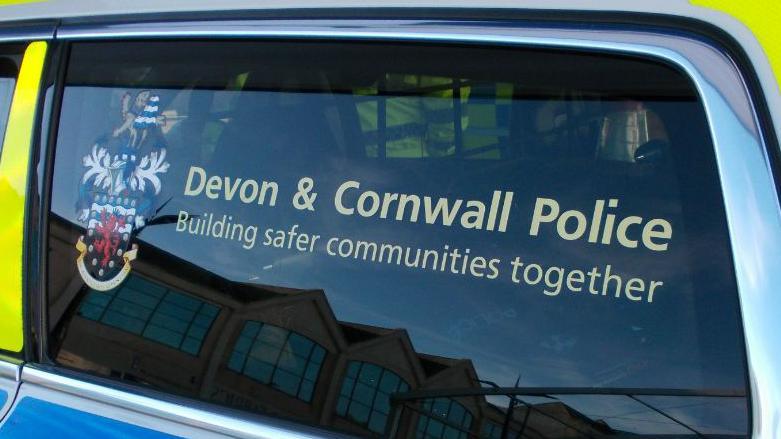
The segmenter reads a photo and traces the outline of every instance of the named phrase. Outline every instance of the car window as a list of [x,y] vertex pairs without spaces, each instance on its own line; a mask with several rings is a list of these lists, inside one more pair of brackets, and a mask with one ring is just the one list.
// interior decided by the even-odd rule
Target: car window
[[744,349],[724,211],[707,119],[695,88],[680,70],[653,60],[607,54],[521,48],[493,48],[393,43],[248,41],[218,42],[75,42],[71,49],[59,118],[49,223],[48,353],[55,364],[178,395],[365,436],[391,434],[400,437],[599,437],[616,434],[745,435],[748,430]]

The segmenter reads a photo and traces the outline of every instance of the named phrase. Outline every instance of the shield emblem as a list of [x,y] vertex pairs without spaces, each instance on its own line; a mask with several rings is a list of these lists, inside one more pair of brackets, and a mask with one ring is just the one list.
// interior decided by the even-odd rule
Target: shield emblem
[[132,260],[133,253],[128,253],[134,249],[131,245],[131,239],[136,213],[137,198],[119,195],[97,194],[90,209],[87,232],[80,240],[85,248],[84,255],[80,263],[93,282],[87,282],[92,288],[100,290],[112,288],[123,281],[123,267]]
[[[78,207],[79,215],[78,220],[86,224],[86,231],[75,244],[78,251],[77,266],[82,279],[91,288],[100,291],[106,291],[119,286],[130,273],[131,267],[130,263],[137,255],[137,245],[132,243],[134,235],[155,212],[156,198],[161,189],[160,175],[168,171],[169,164],[165,161],[166,149],[160,146],[157,128],[159,120],[154,110],[159,98],[148,91],[142,91],[137,94],[134,108],[130,104],[130,94],[123,96],[122,125],[113,131],[112,140],[96,143],[89,154],[83,157],[82,162],[86,169],[81,181]],[[142,116],[141,108],[147,112],[143,118],[144,124],[130,123]]]

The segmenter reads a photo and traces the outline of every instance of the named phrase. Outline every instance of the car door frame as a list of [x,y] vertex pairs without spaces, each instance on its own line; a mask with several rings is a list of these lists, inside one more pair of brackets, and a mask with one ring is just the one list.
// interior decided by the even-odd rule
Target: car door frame
[[[341,20],[282,20],[210,21],[206,27],[202,21],[148,22],[133,24],[82,24],[62,25],[57,32],[57,40],[62,42],[125,39],[189,38],[318,39],[421,42],[439,44],[473,44],[583,50],[646,57],[675,65],[690,77],[700,93],[708,117],[721,181],[743,322],[752,413],[751,427],[754,437],[776,437],[781,416],[781,396],[772,390],[781,388],[781,374],[775,366],[781,358],[781,340],[772,340],[774,310],[781,309],[781,295],[773,296],[774,285],[781,284],[781,271],[774,270],[781,258],[777,243],[781,243],[781,213],[774,175],[775,138],[757,105],[761,100],[750,89],[750,72],[738,69],[736,60],[714,41],[695,34],[674,34],[656,29],[595,29],[587,27],[556,28],[540,23],[499,26],[489,20],[466,24],[444,20],[425,24],[401,20],[346,20],[353,26],[347,30]],[[44,319],[38,317],[34,323],[40,338],[32,363],[25,365],[21,373],[22,383],[77,395],[82,393],[108,404],[128,404],[141,413],[161,417],[172,416],[186,423],[234,435],[264,437],[267,432],[318,435],[324,432],[265,418],[261,420],[209,405],[196,409],[169,402],[157,392],[126,389],[116,383],[110,384],[84,373],[68,371],[44,362],[47,329]],[[31,295],[45,298],[46,277],[45,262],[36,268],[35,285],[28,286]],[[39,233],[45,233],[47,208],[41,205]],[[46,316],[45,301],[40,300],[39,315]],[[44,251],[43,240],[37,251]],[[181,400],[192,407],[192,400]]]

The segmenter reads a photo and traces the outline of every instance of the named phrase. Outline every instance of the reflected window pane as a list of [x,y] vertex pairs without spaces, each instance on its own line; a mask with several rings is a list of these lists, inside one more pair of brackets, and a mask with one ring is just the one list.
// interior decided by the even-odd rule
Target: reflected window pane
[[464,406],[455,400],[450,398],[435,398],[424,401],[421,405],[423,407],[424,413],[428,410],[429,414],[421,414],[418,419],[417,438],[458,438],[465,437],[470,433],[472,422],[472,415]]
[[[80,316],[90,320],[94,320],[180,350],[192,355],[198,355],[204,339],[217,314],[217,307],[180,292],[165,288],[145,279],[133,275],[119,288],[104,292],[88,290],[84,301],[78,311]],[[205,328],[192,330],[197,317]]]
[[[390,398],[393,393],[407,390],[408,386],[405,381],[394,372],[374,364],[356,361],[349,361],[347,368],[347,375],[343,381],[340,392],[343,401],[336,409],[337,414],[363,426],[376,433],[383,433],[385,430],[387,418],[390,413]],[[358,383],[355,383],[355,376],[358,376]],[[385,383],[384,387],[380,383]]]
[[268,324],[254,321],[246,321],[241,331],[241,335],[237,338],[227,364],[229,369],[271,386],[278,390],[307,402],[311,401],[314,389],[322,364],[311,361],[315,353],[321,360],[325,354],[325,348],[305,337],[283,328]]

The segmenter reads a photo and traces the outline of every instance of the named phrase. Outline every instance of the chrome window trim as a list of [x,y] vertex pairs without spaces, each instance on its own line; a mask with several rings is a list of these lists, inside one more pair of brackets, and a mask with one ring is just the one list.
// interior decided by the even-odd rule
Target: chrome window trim
[[5,43],[20,42],[38,40],[51,40],[54,36],[54,26],[37,26],[28,28],[23,27],[10,29],[0,29],[0,42]]
[[0,378],[5,378],[13,380],[17,382],[21,380],[21,372],[22,368],[21,364],[15,364],[6,360],[0,359]]
[[[781,241],[781,211],[764,139],[743,78],[734,63],[720,51],[704,42],[690,37],[640,30],[600,30],[509,26],[491,27],[491,22],[462,22],[341,20],[266,20],[262,21],[153,23],[91,26],[66,26],[58,31],[58,38],[74,40],[137,38],[174,38],[178,37],[336,39],[531,46],[543,48],[586,50],[655,58],[676,65],[690,77],[702,98],[713,139],[730,237],[746,343],[752,410],[752,435],[757,438],[781,438],[781,377],[781,337],[774,337],[781,304],[781,294],[775,294],[776,285],[781,285],[779,245]],[[103,389],[111,400],[123,401],[118,391],[71,380],[69,386],[88,386],[93,397],[101,397]],[[42,372],[24,367],[23,376],[43,380]],[[221,417],[220,421],[237,422],[237,431],[245,431],[247,422]],[[190,411],[185,407],[166,405],[156,410]],[[46,380],[63,379],[46,373]],[[252,428],[266,428],[253,423]]]

